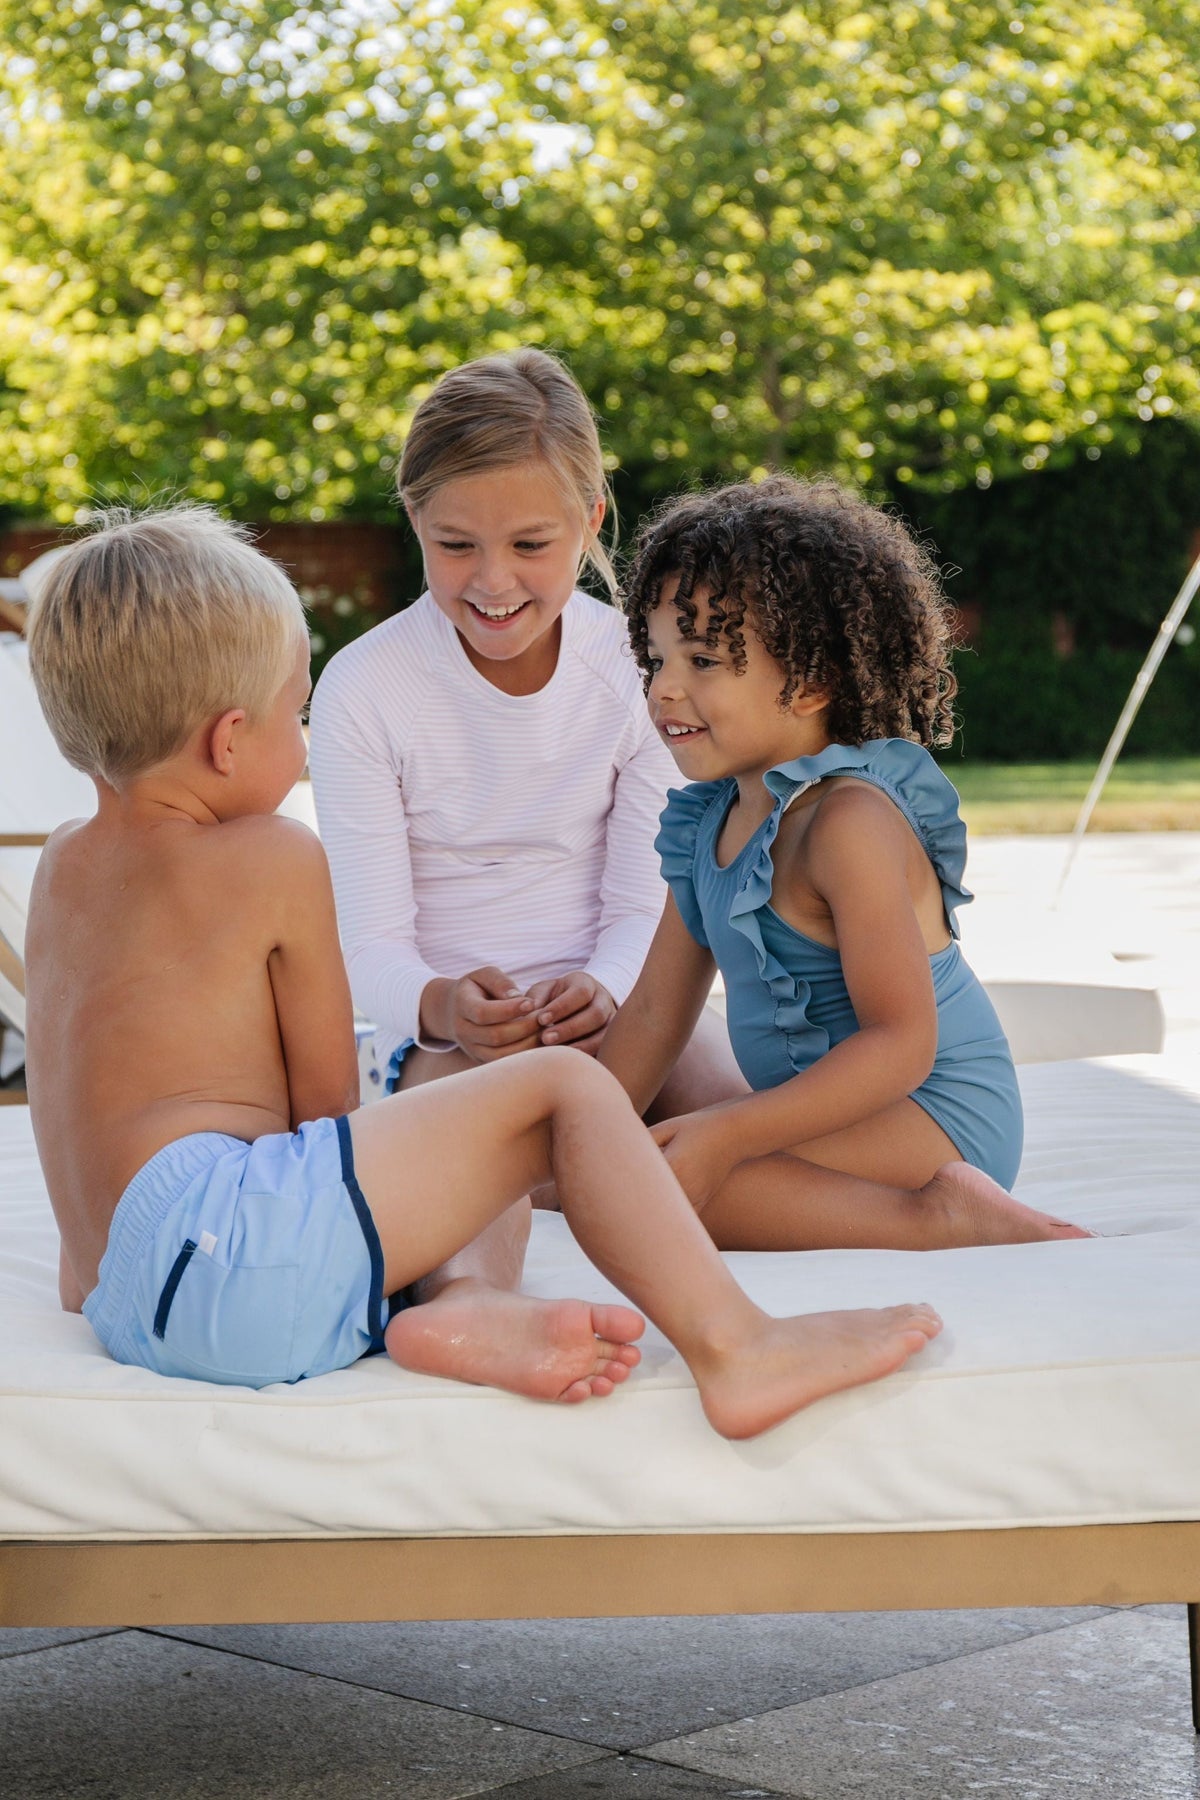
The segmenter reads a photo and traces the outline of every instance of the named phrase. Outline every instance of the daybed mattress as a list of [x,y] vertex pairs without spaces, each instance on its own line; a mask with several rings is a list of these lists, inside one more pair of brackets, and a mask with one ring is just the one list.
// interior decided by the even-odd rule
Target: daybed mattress
[[[317,1380],[255,1392],[161,1378],[110,1362],[83,1321],[56,1308],[56,1239],[23,1107],[0,1108],[0,1538],[57,1540],[404,1534],[891,1530],[1191,1519],[1200,1512],[1200,1061],[1168,1057],[1134,1057],[1024,1069],[1029,1136],[1020,1194],[1111,1235],[1084,1243],[916,1254],[854,1251],[730,1258],[750,1292],[774,1313],[928,1298],[944,1313],[946,1333],[900,1376],[825,1401],[757,1441],[731,1446],[708,1430],[683,1364],[651,1330],[640,1370],[612,1398],[564,1409],[403,1372],[380,1357]],[[526,1286],[538,1295],[610,1293],[576,1248],[561,1217],[537,1216]]]

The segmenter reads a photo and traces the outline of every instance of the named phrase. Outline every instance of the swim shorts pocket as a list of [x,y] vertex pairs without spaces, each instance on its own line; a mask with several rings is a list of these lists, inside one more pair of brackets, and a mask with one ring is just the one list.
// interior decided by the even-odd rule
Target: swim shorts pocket
[[154,1317],[153,1335],[163,1341],[170,1310],[182,1275],[197,1247],[196,1242],[189,1238],[185,1242],[170,1271],[161,1293]]
[[161,1294],[154,1320],[154,1335],[163,1341],[156,1359],[162,1372],[194,1375],[205,1379],[255,1386],[293,1379],[291,1368],[296,1321],[299,1271],[294,1264],[225,1267],[197,1249],[189,1238],[175,1260]]

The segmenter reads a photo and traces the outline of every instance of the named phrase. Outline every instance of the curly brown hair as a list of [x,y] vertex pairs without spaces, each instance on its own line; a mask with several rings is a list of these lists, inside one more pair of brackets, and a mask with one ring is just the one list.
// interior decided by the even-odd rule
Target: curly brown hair
[[713,649],[724,636],[737,668],[744,668],[747,622],[785,674],[779,704],[787,706],[801,682],[829,691],[828,730],[833,741],[856,745],[877,737],[902,737],[929,746],[949,743],[954,731],[951,615],[934,561],[900,521],[830,480],[806,481],[775,474],[756,484],[736,484],[670,501],[642,527],[622,592],[633,652],[649,685],[648,615],[658,606],[664,579],[679,577],[673,601],[684,637],[698,638],[696,592],[704,591],[710,612],[704,642]]

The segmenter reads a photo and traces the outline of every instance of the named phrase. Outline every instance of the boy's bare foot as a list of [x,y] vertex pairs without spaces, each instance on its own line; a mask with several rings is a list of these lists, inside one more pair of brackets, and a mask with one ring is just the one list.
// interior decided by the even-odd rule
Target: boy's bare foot
[[939,1236],[939,1247],[976,1246],[1091,1238],[1092,1232],[1025,1206],[979,1169],[961,1160],[944,1164],[925,1187],[917,1191],[920,1199],[935,1209],[946,1225],[945,1240]]
[[876,1380],[898,1369],[942,1329],[942,1322],[932,1308],[922,1304],[875,1310],[829,1312],[775,1320],[765,1318],[762,1330],[750,1345],[717,1357],[712,1373],[695,1369],[704,1410],[712,1426],[726,1438],[743,1439],[763,1432],[824,1396]]
[[571,1403],[610,1394],[641,1358],[633,1341],[646,1329],[643,1317],[628,1306],[568,1300],[544,1301],[495,1287],[473,1278],[451,1281],[429,1301],[396,1314],[386,1329],[385,1342],[389,1355],[406,1369],[504,1389],[532,1398]]

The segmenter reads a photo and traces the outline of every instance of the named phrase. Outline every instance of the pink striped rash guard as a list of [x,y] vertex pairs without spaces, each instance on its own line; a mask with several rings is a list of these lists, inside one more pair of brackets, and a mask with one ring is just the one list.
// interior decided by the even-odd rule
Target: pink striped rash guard
[[419,1037],[420,994],[431,979],[495,963],[521,987],[580,967],[589,970],[620,1004],[639,973],[667,896],[653,844],[668,785],[678,779],[672,760],[651,725],[622,615],[577,590],[564,610],[562,643],[555,675],[536,695],[511,697],[494,687],[471,665],[451,624],[427,594],[335,655],[322,676],[312,701],[310,767],[322,838],[332,869],[342,943],[356,1005],[379,1026],[379,1060]]

